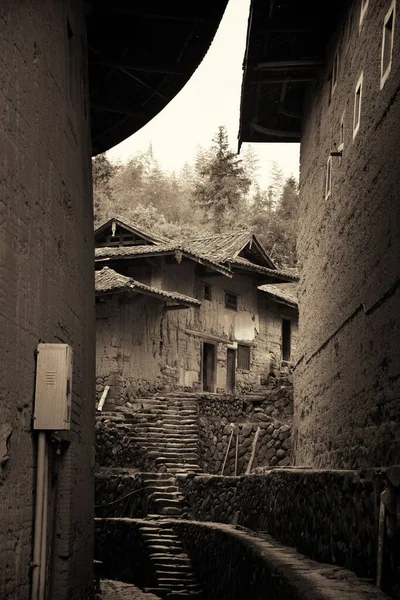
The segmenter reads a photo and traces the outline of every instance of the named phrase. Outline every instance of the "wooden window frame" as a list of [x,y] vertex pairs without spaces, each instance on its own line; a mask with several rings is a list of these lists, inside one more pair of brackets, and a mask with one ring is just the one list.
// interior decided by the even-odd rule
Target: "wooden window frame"
[[367,12],[369,4],[369,0],[361,0],[360,5],[360,11],[359,28],[361,29],[362,24],[364,20],[364,18]]
[[[211,285],[206,283],[204,284],[203,293],[203,298],[206,300],[210,301],[212,300],[212,296]],[[207,289],[208,287],[208,291]]]
[[[237,350],[237,369],[243,371],[249,372],[251,367],[251,346],[247,344],[242,343],[238,343]],[[242,352],[244,348],[248,351],[248,355],[246,352],[246,365],[249,365],[244,367],[240,365],[241,361],[241,350]]]
[[[234,292],[225,291],[225,308],[226,308],[237,311],[238,307],[238,294],[232,293]],[[229,301],[227,297],[229,296],[234,297],[235,299],[235,303]]]
[[[358,80],[355,88],[354,97],[354,102],[353,125],[353,140],[354,140],[360,128],[361,120],[362,99],[363,89],[363,71]],[[357,112],[357,98],[359,95],[358,108]]]
[[[391,71],[392,63],[394,40],[395,21],[396,7],[396,0],[393,0],[388,11],[385,16],[383,25],[382,30],[382,40],[381,63],[380,90],[382,90],[389,75]],[[387,25],[391,18],[392,20],[391,34],[390,49],[390,56],[389,61],[384,71],[383,72],[385,53],[385,45],[387,33]]]
[[325,200],[326,200],[331,196],[332,190],[332,158],[329,154],[326,165],[325,187]]

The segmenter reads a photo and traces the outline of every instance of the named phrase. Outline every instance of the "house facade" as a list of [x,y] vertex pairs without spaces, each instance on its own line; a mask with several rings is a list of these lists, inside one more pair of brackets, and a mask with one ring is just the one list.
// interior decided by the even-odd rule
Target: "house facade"
[[[357,0],[316,8],[313,3],[303,3],[300,9],[295,2],[275,3],[253,0],[245,71],[242,104],[241,141],[301,141],[299,261],[301,266],[299,305],[302,334],[295,374],[295,463],[318,467],[353,468],[397,464],[400,460],[400,334],[400,294],[399,175],[400,69],[399,2],[388,0]],[[278,24],[284,25],[285,34],[274,44]],[[257,108],[254,99],[262,87],[265,99]],[[297,22],[296,31],[289,29],[294,18]]]
[[[114,218],[96,231],[96,362],[97,392],[101,394],[105,386],[110,385],[107,401],[121,404],[138,397],[176,390],[233,394],[260,390],[266,383],[271,370],[281,366],[282,359],[288,365],[294,361],[297,338],[297,301],[291,294],[279,294],[279,289],[259,285],[295,281],[297,277],[277,270],[255,237],[249,234],[232,234],[206,237],[181,243],[158,241]],[[113,238],[118,245],[107,245]],[[117,280],[121,281],[113,286],[110,279]]]

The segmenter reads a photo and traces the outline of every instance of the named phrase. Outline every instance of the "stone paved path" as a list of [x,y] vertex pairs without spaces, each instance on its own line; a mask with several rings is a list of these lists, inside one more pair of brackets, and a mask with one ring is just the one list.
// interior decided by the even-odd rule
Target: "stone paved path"
[[152,593],[146,593],[133,585],[117,581],[105,580],[101,580],[101,587],[102,593],[97,596],[96,599],[103,600],[159,600],[159,596],[157,596]]

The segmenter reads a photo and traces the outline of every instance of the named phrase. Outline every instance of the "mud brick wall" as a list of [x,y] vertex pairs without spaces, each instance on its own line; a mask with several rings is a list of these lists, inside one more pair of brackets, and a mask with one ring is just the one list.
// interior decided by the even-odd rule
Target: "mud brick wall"
[[220,474],[225,460],[224,475],[235,475],[236,453],[236,444],[238,450],[237,475],[245,473],[251,457],[254,438],[258,429],[260,430],[252,469],[273,465],[291,465],[291,432],[293,401],[293,392],[291,384],[271,389],[264,395],[232,399],[228,397],[206,395],[199,397],[199,449],[201,465],[205,473]]
[[[58,471],[50,475],[54,486],[49,497],[57,497],[56,526],[53,541],[52,588],[47,590],[48,596],[60,600],[81,600],[90,596],[92,587],[94,411],[94,358],[91,345],[94,339],[93,236],[89,123],[84,108],[86,62],[84,4],[82,0],[29,0],[21,1],[3,0],[0,4],[0,329],[1,348],[0,405],[1,410],[0,451],[0,497],[1,515],[0,538],[0,598],[29,598],[31,575],[33,517],[34,511],[37,444],[32,422],[35,378],[35,351],[39,342],[70,344],[74,353],[72,392],[72,442],[64,445],[58,460]],[[74,36],[68,40],[67,18]],[[72,60],[74,65],[73,71],[68,68]]]
[[[326,55],[326,66],[307,102],[301,143],[300,216],[298,250],[302,273],[299,298],[300,320],[302,332],[295,382],[295,414],[296,464],[318,467],[351,468],[396,464],[400,461],[400,260],[400,217],[398,159],[400,152],[398,125],[400,121],[400,57],[399,2],[395,8],[396,13],[391,71],[382,89],[380,79],[383,23],[391,4],[389,0],[370,1],[360,27],[360,1],[353,1],[331,40]],[[338,145],[341,119],[344,125],[344,144],[342,158],[332,157],[332,193],[325,199],[326,166],[330,152]],[[353,138],[354,99],[356,86],[363,73],[360,129]],[[334,56],[339,51],[339,73],[336,89],[331,94],[331,73]]]
[[274,469],[263,475],[251,475],[238,478],[230,477],[203,476],[179,479],[181,489],[187,500],[196,519],[226,523],[237,521],[240,525],[256,531],[265,531],[282,543],[295,547],[301,552],[319,561],[339,565],[350,569],[363,577],[376,577],[376,571],[378,542],[377,536],[380,493],[385,490],[384,498],[386,513],[383,577],[386,589],[396,598],[400,598],[400,580],[398,570],[400,555],[400,467],[392,467],[387,470],[345,471],[313,470],[287,468]]

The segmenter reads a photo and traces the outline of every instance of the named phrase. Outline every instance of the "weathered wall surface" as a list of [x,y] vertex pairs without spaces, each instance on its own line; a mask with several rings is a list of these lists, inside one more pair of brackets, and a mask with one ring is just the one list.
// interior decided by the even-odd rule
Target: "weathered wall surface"
[[[27,0],[23,2],[4,0],[0,6],[0,296],[0,331],[1,347],[0,388],[1,426],[8,431],[8,460],[0,460],[0,496],[1,516],[0,539],[0,597],[24,600],[29,597],[32,554],[32,530],[37,436],[32,430],[35,371],[35,351],[39,342],[69,343],[74,351],[73,387],[73,432],[71,445],[63,444],[52,474],[51,500],[57,499],[55,535],[53,543],[52,584],[49,597],[73,600],[87,598],[92,586],[93,474],[94,417],[93,394],[94,357],[91,348],[94,333],[93,294],[91,173],[89,127],[82,94],[85,51],[81,43],[85,39],[83,5],[82,1]],[[67,18],[73,35],[68,39]]]
[[350,569],[363,577],[376,577],[378,539],[377,535],[380,493],[386,489],[384,498],[386,513],[383,582],[386,589],[398,599],[400,590],[400,582],[398,570],[400,551],[399,537],[400,529],[399,511],[400,505],[400,467],[393,467],[389,470],[343,471],[288,469],[274,469],[263,475],[253,475],[237,478],[230,477],[202,476],[192,478],[180,478],[181,489],[190,505],[196,519],[228,523],[237,519],[238,524],[253,530],[266,532],[282,543],[295,547],[301,552],[319,561],[339,565]]
[[[203,300],[204,278],[195,277],[195,263],[184,261],[179,264],[165,264],[153,270],[150,283],[171,291],[177,291],[202,300],[202,307],[176,311],[166,311],[161,301],[143,296],[128,297],[116,294],[96,303],[96,314],[97,342],[96,391],[98,397],[106,385],[110,386],[108,402],[119,405],[136,398],[147,397],[161,391],[197,391],[202,387],[201,358],[203,341],[216,344],[217,365],[216,380],[216,392],[225,393],[227,385],[227,344],[237,341],[250,345],[250,371],[236,369],[236,393],[244,393],[261,388],[271,370],[275,369],[281,358],[281,325],[282,315],[291,318],[293,322],[293,347],[295,352],[297,328],[295,311],[267,300],[265,295],[258,291],[252,280],[248,277],[236,276],[231,280],[223,277],[209,278],[213,301]],[[225,308],[225,290],[238,294],[238,311]],[[128,274],[138,277],[138,273],[131,267]]]
[[279,385],[260,396],[250,396],[235,399],[209,395],[199,397],[199,442],[200,464],[205,473],[220,474],[222,470],[225,475],[244,474],[250,462],[257,429],[259,431],[255,447],[254,459],[251,468],[278,465],[284,466],[292,464],[291,451],[291,436],[293,397],[291,385]]
[[[388,0],[370,1],[363,22],[359,28],[360,2],[352,2],[353,20],[348,38],[346,22],[340,26],[329,48],[326,71],[322,75],[305,112],[308,116],[302,137],[301,156],[301,211],[298,250],[303,273],[300,297],[300,322],[303,333],[295,384],[296,393],[295,414],[297,434],[296,463],[315,466],[356,467],[391,464],[400,461],[400,320],[400,231],[398,225],[400,221],[399,184],[398,174],[400,103],[399,93],[400,75],[399,2],[396,8],[392,69],[384,87],[380,91],[380,74],[383,20],[391,4]],[[329,153],[339,141],[340,121],[344,118],[344,146],[342,159],[332,158],[332,194],[325,200],[325,173]],[[354,93],[361,72],[363,76],[360,129],[353,140]],[[337,48],[340,52],[340,65],[337,86],[331,99],[329,73]]]

